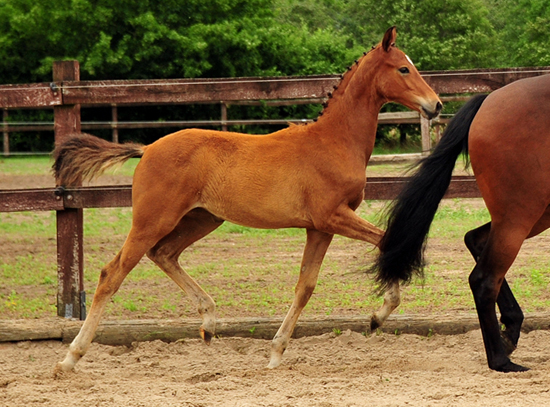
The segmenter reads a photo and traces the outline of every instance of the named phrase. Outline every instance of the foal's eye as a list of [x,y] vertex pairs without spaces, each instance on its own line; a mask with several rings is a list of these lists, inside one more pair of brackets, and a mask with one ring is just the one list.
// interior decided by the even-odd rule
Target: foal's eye
[[401,74],[409,74],[410,72],[408,68],[409,67],[403,67],[398,69]]

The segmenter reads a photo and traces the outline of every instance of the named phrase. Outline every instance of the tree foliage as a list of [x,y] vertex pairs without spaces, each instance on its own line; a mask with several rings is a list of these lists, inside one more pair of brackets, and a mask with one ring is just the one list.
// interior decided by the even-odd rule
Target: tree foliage
[[550,66],[550,29],[550,4],[545,0],[488,0],[488,7],[490,11],[491,20],[496,31],[500,34],[498,38],[500,52],[495,62],[500,66]]
[[[407,53],[421,70],[435,70],[550,65],[550,6],[546,0],[211,0],[55,0],[0,0],[0,83],[51,82],[53,60],[75,59],[80,61],[82,80],[298,75],[340,73],[365,50],[378,42],[387,28],[396,24],[399,33],[397,45]],[[204,119],[219,118],[219,108],[199,107],[135,109],[129,112],[120,111],[120,120],[151,119]],[[231,117],[260,118],[268,114],[271,118],[314,117],[319,109],[310,107],[262,108],[231,107]],[[135,139],[148,142],[161,135],[149,129],[147,135],[140,133]],[[30,135],[19,137],[25,146]],[[92,113],[87,120],[94,120],[99,113]]]
[[0,80],[4,83],[30,82],[50,80],[53,60],[74,59],[80,61],[82,79],[134,79],[182,77],[221,77],[321,73],[341,70],[345,59],[353,59],[345,45],[345,35],[329,29],[312,33],[290,24],[281,24],[275,17],[275,10],[271,0],[184,0],[165,0],[161,2],[144,0],[60,0],[53,2],[46,0],[5,0],[0,3]]
[[323,29],[330,27],[346,34],[354,43],[366,47],[376,44],[380,39],[381,34],[389,27],[395,25],[399,30],[398,46],[412,56],[419,69],[428,70],[438,70],[483,67],[491,66],[496,51],[493,44],[496,35],[488,16],[488,10],[482,0],[425,0],[420,2],[415,0],[351,0],[344,2],[333,0],[279,0],[280,3],[286,3],[286,7],[280,6],[284,19],[298,25],[305,25],[311,28]]
[[412,0],[165,0],[161,2],[145,0],[0,0],[0,80],[3,84],[51,80],[52,61],[60,59],[76,59],[80,62],[82,79],[121,79],[187,77],[215,77],[285,75],[296,75],[339,72],[364,50],[377,43],[388,26],[396,25],[400,33],[398,45],[412,57],[420,69],[433,70],[520,65],[550,65],[549,39],[550,7],[545,0],[429,0],[420,2]]

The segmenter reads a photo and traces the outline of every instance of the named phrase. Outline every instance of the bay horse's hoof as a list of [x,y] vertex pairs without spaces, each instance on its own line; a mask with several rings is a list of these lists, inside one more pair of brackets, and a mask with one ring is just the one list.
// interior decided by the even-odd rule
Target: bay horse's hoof
[[507,335],[503,330],[500,334],[505,351],[507,356],[509,356],[515,351],[517,347]]
[[207,331],[202,327],[200,329],[200,335],[201,337],[207,345],[210,345],[212,339],[214,335],[215,334]]
[[524,372],[530,370],[529,368],[516,364],[510,361],[509,360],[506,364],[491,369],[501,372],[505,373],[516,372]]

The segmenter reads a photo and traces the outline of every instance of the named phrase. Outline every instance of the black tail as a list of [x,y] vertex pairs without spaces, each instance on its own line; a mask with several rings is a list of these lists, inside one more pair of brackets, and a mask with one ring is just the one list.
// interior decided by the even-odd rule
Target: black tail
[[418,167],[410,180],[393,203],[388,212],[386,232],[379,246],[380,252],[371,269],[374,273],[381,290],[387,289],[392,283],[402,281],[409,282],[415,273],[422,275],[424,264],[424,251],[428,233],[439,204],[448,188],[457,158],[462,153],[468,154],[468,136],[470,125],[487,95],[479,95],[474,97],[459,110],[447,127],[440,141],[430,155],[419,162]]

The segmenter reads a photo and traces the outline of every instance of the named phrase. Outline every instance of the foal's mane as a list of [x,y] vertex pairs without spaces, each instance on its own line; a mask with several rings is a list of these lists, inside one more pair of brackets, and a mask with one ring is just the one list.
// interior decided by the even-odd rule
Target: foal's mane
[[[348,86],[351,80],[357,71],[361,61],[369,54],[379,46],[373,46],[370,51],[365,51],[361,57],[355,61],[353,65],[348,66],[346,72],[340,75],[340,81],[333,88],[333,92],[328,92],[328,99],[322,104],[323,108],[319,115],[319,117],[323,115],[329,106],[329,103],[335,98],[337,98],[344,93]],[[318,120],[316,118],[314,121]]]

